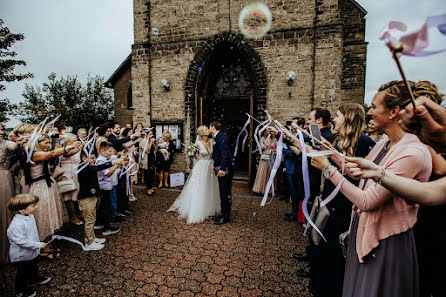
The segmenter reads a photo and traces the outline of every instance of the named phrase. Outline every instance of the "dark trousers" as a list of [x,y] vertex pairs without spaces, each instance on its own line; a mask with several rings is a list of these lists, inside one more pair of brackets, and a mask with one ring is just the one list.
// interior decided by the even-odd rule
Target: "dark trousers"
[[288,182],[288,190],[289,188],[291,198],[291,202],[292,214],[296,216],[299,214],[299,199],[297,195],[297,181],[296,174],[288,174],[286,175]]
[[118,184],[117,195],[118,211],[122,213],[126,210],[129,210],[128,199],[129,199],[128,196],[126,185],[125,176],[123,181],[120,180]]
[[111,190],[102,190],[102,195],[100,203],[98,209],[97,219],[97,223],[98,225],[102,225],[104,226],[104,230],[106,230],[110,227],[109,220],[110,222],[111,206],[111,199],[110,194],[111,196]]
[[221,206],[221,213],[224,218],[229,218],[230,216],[232,200],[231,194],[232,182],[232,175],[230,172],[229,174],[222,177],[218,177],[219,188],[220,192]]
[[30,289],[30,285],[35,281],[38,276],[38,257],[34,258],[34,259],[26,261],[21,261],[13,263],[17,269],[16,281],[15,283],[16,293],[22,293]]
[[149,190],[153,188],[153,185],[155,173],[155,169],[153,166],[153,168],[149,166],[149,169],[145,170],[144,171],[144,177],[147,188],[147,190]]

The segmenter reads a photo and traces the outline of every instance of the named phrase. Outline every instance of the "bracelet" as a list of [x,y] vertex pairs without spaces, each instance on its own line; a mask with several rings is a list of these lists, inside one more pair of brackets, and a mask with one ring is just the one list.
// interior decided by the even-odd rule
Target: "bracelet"
[[385,169],[381,167],[380,168],[382,171],[381,175],[379,176],[377,180],[375,180],[377,184],[381,185],[384,177],[385,177],[386,173]]
[[69,152],[66,147],[65,145],[63,148],[65,153],[68,153]]
[[325,172],[327,168],[332,164],[329,163],[327,164],[326,164],[322,170],[322,172]]

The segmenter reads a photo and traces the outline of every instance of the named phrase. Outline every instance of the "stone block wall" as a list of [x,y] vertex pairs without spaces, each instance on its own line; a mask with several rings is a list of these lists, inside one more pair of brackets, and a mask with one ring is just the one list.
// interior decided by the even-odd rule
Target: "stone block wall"
[[[134,37],[135,43],[132,48],[132,68],[131,75],[134,111],[133,122],[141,122],[147,126],[155,122],[183,122],[185,142],[194,134],[196,89],[194,85],[199,75],[197,68],[199,64],[220,39],[233,38],[247,58],[253,59],[255,68],[261,81],[260,108],[269,110],[274,117],[284,122],[295,116],[304,116],[313,107],[321,106],[329,108],[333,113],[342,102],[362,102],[364,93],[366,48],[364,12],[350,0],[306,0],[302,1],[286,0],[270,0],[262,1],[272,10],[273,22],[270,32],[261,40],[249,40],[231,36],[239,36],[238,17],[241,10],[248,2],[240,0],[187,0],[183,1],[169,0],[134,0]],[[173,170],[187,168],[187,161],[184,155],[176,156]],[[293,70],[296,74],[293,86],[288,86],[286,72]],[[161,79],[167,79],[172,90],[166,93],[161,84]],[[159,35],[152,34],[151,27],[159,28]]]
[[129,88],[131,88],[131,70],[128,70],[121,76],[113,86],[114,92],[114,98],[115,118],[119,123],[122,126],[127,123],[131,123],[133,119],[133,108],[129,109],[127,105],[127,97]]

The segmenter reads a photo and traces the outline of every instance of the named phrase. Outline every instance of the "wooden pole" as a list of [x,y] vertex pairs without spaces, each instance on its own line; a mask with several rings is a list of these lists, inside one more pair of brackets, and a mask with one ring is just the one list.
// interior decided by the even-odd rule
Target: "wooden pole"
[[411,98],[411,102],[415,112],[416,107],[415,100],[413,93],[409,84],[407,80],[404,72],[399,60],[399,58],[397,55],[398,50],[392,50],[392,54],[395,61],[406,87],[407,88]]
[[200,126],[203,125],[203,97],[200,97]]

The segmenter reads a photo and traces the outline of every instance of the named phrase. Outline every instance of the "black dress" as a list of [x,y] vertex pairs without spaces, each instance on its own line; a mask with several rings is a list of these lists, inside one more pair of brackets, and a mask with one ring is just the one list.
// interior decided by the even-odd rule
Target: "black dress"
[[[340,191],[336,196],[327,206],[331,213],[323,233],[328,242],[321,240],[318,246],[312,245],[310,256],[310,287],[316,296],[324,296],[331,297],[342,296],[342,289],[344,277],[345,259],[342,253],[341,246],[339,243],[339,235],[348,230],[350,225],[352,208],[352,204]],[[376,143],[366,135],[362,135],[359,139],[355,151],[355,157],[366,157]],[[325,180],[323,198],[327,197],[331,194],[335,187],[330,180]],[[346,177],[351,183],[358,185],[359,181]]]
[[172,140],[169,141],[168,151],[170,154],[169,158],[166,161],[165,159],[161,152],[157,151],[156,154],[156,162],[157,166],[156,167],[158,172],[170,172],[170,168],[172,163],[173,163],[173,159],[175,150],[174,144]]

